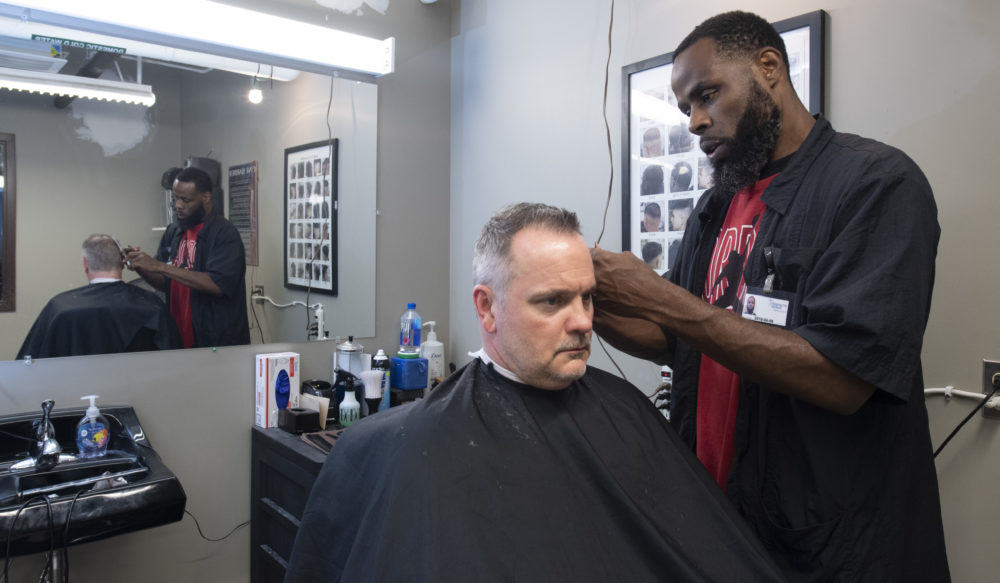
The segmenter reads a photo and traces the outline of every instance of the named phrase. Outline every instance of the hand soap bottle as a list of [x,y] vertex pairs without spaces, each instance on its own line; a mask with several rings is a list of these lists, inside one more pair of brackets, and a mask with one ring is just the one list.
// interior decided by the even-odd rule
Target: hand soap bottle
[[85,415],[77,425],[76,438],[80,458],[95,458],[105,456],[110,436],[108,421],[100,412],[95,403],[98,395],[91,395],[80,398],[82,400],[91,400]]

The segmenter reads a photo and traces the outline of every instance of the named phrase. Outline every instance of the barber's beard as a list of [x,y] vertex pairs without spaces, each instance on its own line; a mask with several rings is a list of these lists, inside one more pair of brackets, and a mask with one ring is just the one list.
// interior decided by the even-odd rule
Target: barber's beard
[[756,182],[760,177],[760,173],[773,155],[781,130],[781,112],[776,103],[757,82],[753,81],[750,90],[750,97],[745,111],[737,125],[735,135],[727,140],[729,155],[713,167],[713,183],[717,191],[730,195]]
[[182,230],[186,230],[196,226],[201,223],[202,223],[206,215],[205,206],[201,206],[187,217],[183,219],[177,219],[177,221]]

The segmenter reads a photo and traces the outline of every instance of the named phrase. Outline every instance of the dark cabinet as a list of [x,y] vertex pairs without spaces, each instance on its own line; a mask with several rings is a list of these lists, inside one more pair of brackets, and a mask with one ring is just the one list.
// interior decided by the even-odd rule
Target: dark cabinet
[[325,454],[305,443],[297,436],[280,429],[252,427],[251,510],[251,583],[280,583],[283,579],[300,520],[312,486],[326,458]]

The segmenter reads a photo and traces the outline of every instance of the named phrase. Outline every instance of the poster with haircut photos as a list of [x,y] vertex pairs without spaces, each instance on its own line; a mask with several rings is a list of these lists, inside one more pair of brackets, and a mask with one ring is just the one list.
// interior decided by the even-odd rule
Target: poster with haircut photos
[[286,288],[323,293],[336,296],[338,292],[337,265],[337,227],[338,139],[334,139],[285,149],[285,239],[284,251],[286,255],[284,262]]
[[688,130],[688,120],[680,111],[670,86],[671,63],[631,75],[630,82],[629,144],[630,158],[628,179],[630,192],[639,194],[629,197],[628,242],[623,241],[623,247],[632,251],[661,276],[669,271],[670,261],[668,248],[679,241],[686,225],[686,205],[693,205],[708,186],[698,181],[699,161],[704,157],[698,147],[698,137]]
[[[681,112],[671,86],[673,54],[667,53],[623,67],[623,119],[622,248],[639,256],[661,276],[669,272],[690,216],[702,194],[712,186],[712,166],[700,149],[698,136],[689,130],[689,118]],[[823,43],[826,14],[822,11],[816,11],[774,23],[784,42],[788,56],[789,76],[794,89],[812,114],[821,114],[823,109]],[[662,228],[657,227],[657,210]]]

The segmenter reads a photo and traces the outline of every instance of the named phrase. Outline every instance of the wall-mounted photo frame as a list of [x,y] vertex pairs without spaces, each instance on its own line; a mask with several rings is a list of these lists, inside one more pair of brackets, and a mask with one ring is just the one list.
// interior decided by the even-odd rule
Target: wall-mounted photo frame
[[16,201],[15,144],[14,135],[9,133],[0,133],[0,312],[13,312],[15,308],[15,290],[16,286],[15,275],[15,240],[15,209]]
[[[673,52],[623,66],[622,177],[622,249],[632,251],[662,276],[668,271],[692,210],[700,197],[711,185],[712,170],[707,158],[700,150],[698,136],[688,132],[688,118],[681,113],[670,85],[673,60]],[[825,12],[821,10],[773,23],[786,44],[792,84],[800,98],[814,116],[824,112]]]
[[333,139],[285,149],[285,191],[284,284],[286,288],[305,290],[337,296],[338,291],[337,232],[337,163],[338,139]]

